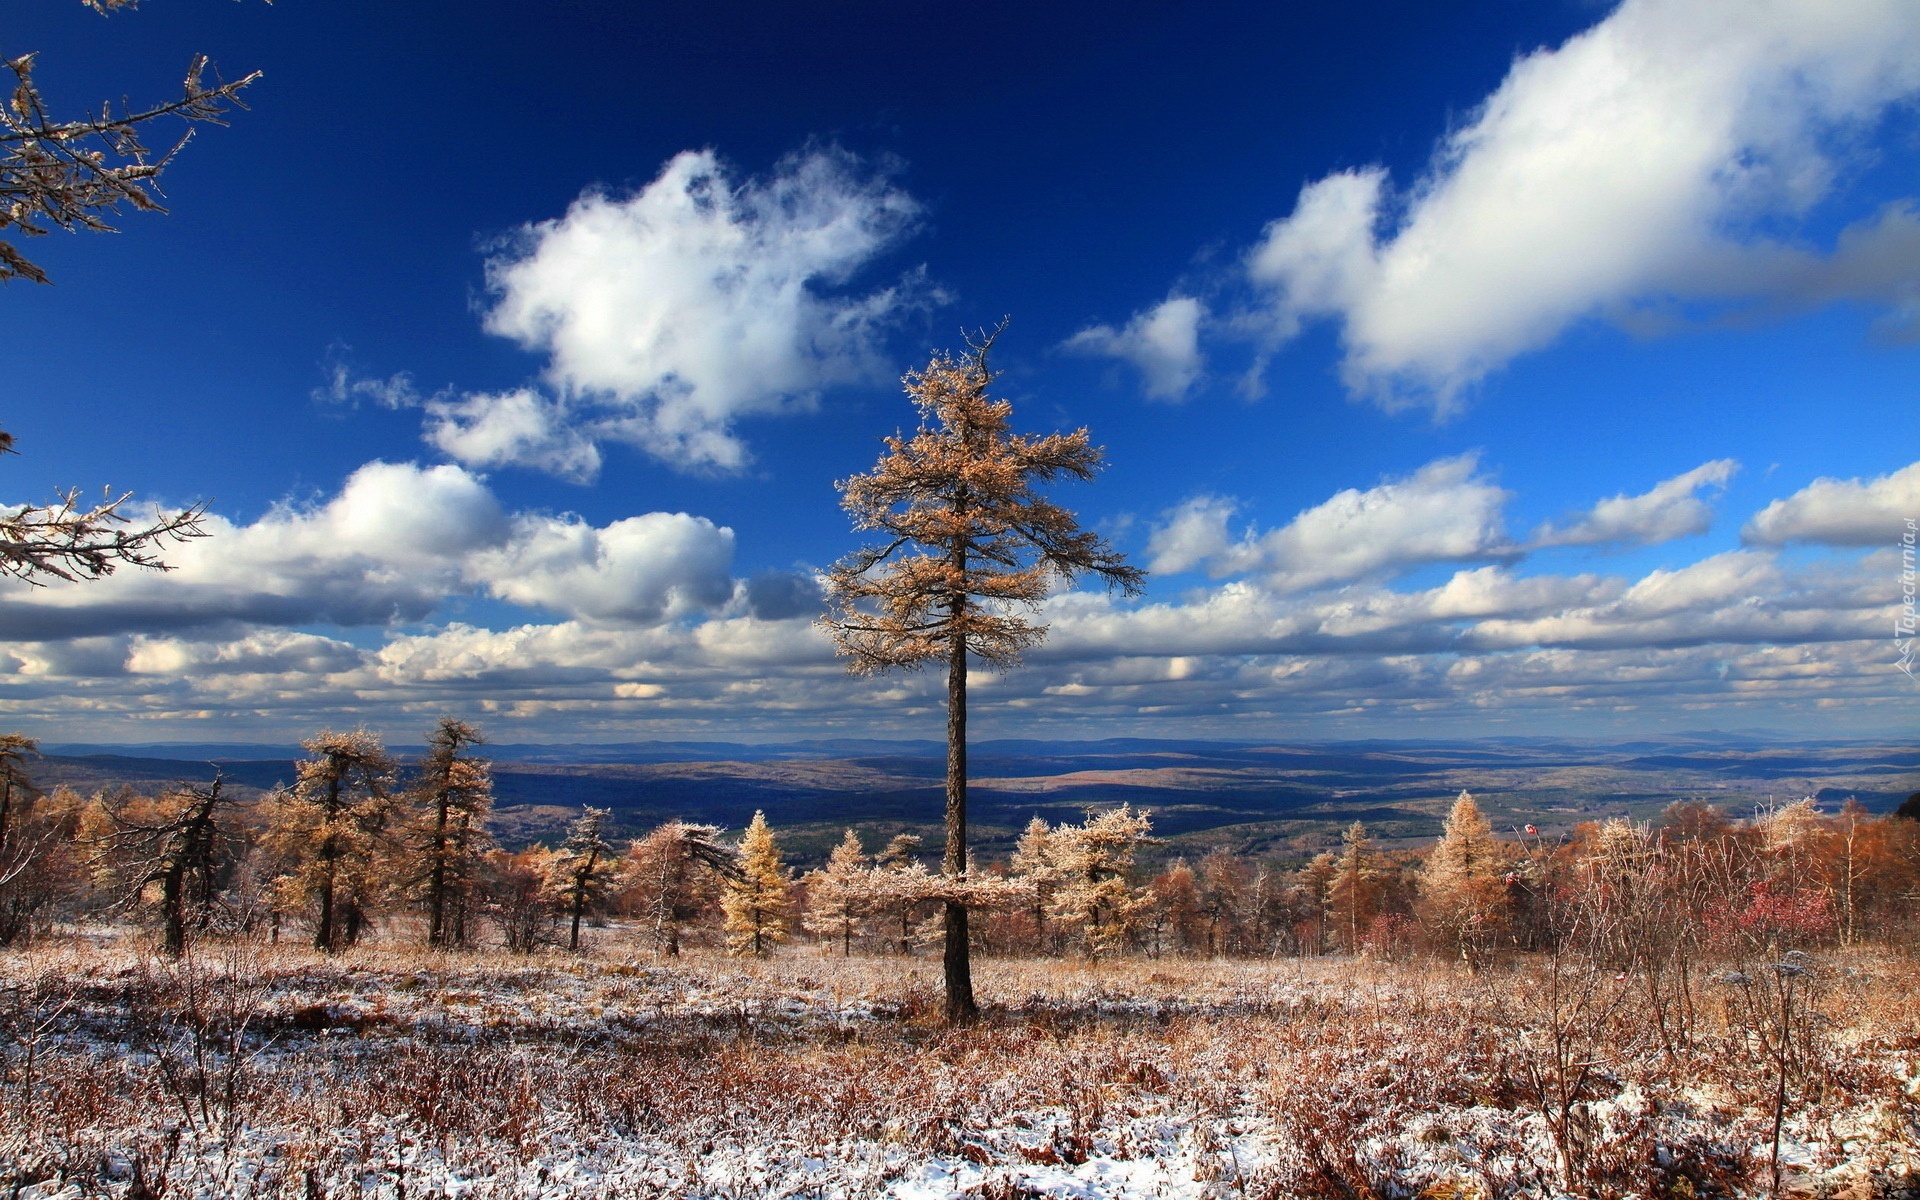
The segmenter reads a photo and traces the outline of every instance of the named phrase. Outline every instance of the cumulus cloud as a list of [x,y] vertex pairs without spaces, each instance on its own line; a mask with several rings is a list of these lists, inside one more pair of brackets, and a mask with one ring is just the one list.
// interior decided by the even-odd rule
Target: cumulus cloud
[[1712,507],[1698,494],[1706,488],[1718,492],[1739,468],[1735,460],[1721,458],[1666,480],[1640,495],[1619,495],[1598,502],[1592,509],[1563,525],[1545,524],[1533,534],[1533,547],[1576,546],[1615,543],[1646,545],[1656,544],[1702,533],[1712,525]]
[[455,460],[477,468],[518,464],[576,482],[588,482],[598,475],[602,457],[594,440],[572,425],[565,408],[535,390],[523,388],[500,393],[484,393],[438,399],[427,403],[426,441]]
[[1819,257],[1769,240],[1763,232],[1794,223],[1835,189],[1851,133],[1920,89],[1920,12],[1904,0],[1763,0],[1626,0],[1604,20],[1559,47],[1523,56],[1468,122],[1445,139],[1427,173],[1396,206],[1380,169],[1344,172],[1306,185],[1292,215],[1271,225],[1247,261],[1249,276],[1267,294],[1272,337],[1291,338],[1306,317],[1343,319],[1348,386],[1390,403],[1423,398],[1445,411],[1469,384],[1580,320],[1662,297],[1809,301],[1848,295],[1905,308],[1895,327],[1910,325],[1920,247],[1910,209],[1897,208],[1842,235],[1837,254]]
[[627,441],[678,467],[731,469],[743,466],[748,452],[732,428],[739,417],[805,408],[825,386],[874,376],[876,335],[902,310],[923,300],[917,276],[873,292],[845,291],[853,276],[910,231],[920,212],[916,201],[843,151],[816,150],[788,158],[766,178],[739,181],[712,151],[684,152],[668,162],[656,179],[628,197],[586,192],[562,217],[528,226],[487,268],[493,296],[486,329],[550,356],[547,374],[559,408],[540,410],[515,394],[473,399],[470,410],[450,411],[433,427],[436,444],[472,463],[511,461],[577,473],[585,461],[576,444],[554,450],[561,413],[588,439]]
[[1200,327],[1208,312],[1200,300],[1176,295],[1135,316],[1121,329],[1102,324],[1081,331],[1063,343],[1069,350],[1121,359],[1140,371],[1145,393],[1149,398],[1176,401],[1184,399],[1205,368],[1198,342]]
[[1788,498],[1772,501],[1742,528],[1742,539],[1751,544],[1776,546],[1792,542],[1809,542],[1837,546],[1884,546],[1897,542],[1912,520],[1920,519],[1920,462],[1871,480],[1820,478]]
[[1228,527],[1237,507],[1231,500],[1209,494],[1190,498],[1166,513],[1150,534],[1148,546],[1148,570],[1154,574],[1176,574],[1231,560],[1235,551],[1235,540]]
[[360,628],[428,619],[449,597],[478,594],[596,622],[648,624],[726,605],[735,588],[729,574],[733,531],[687,514],[651,513],[595,528],[572,516],[506,512],[486,484],[460,467],[373,462],[357,469],[324,504],[281,504],[250,525],[209,517],[210,536],[169,551],[171,573],[123,572],[93,583],[36,588],[18,583],[0,584],[0,636],[25,641],[222,627],[238,635],[249,628],[321,624]]
[[[1404,591],[1373,584],[1289,594],[1243,578],[1176,601],[1128,606],[1102,593],[1065,593],[1044,606],[1053,635],[1022,671],[994,677],[979,716],[1074,736],[1113,728],[1220,736],[1223,728],[1269,731],[1272,716],[1362,712],[1470,722],[1592,709],[1670,720],[1698,703],[1718,714],[1804,715],[1843,699],[1851,722],[1910,703],[1910,683],[1889,662],[1883,633],[1895,603],[1891,552],[1789,569],[1771,552],[1746,550],[1632,578],[1521,574],[1501,564],[1464,568],[1436,586]],[[781,620],[739,611],[737,599],[708,619],[634,625],[575,618],[490,630],[462,624],[389,632],[374,650],[298,631],[260,630],[242,637],[169,634],[8,643],[0,657],[0,711],[80,716],[101,733],[121,720],[128,735],[188,736],[211,716],[231,730],[250,720],[298,728],[348,719],[422,724],[452,706],[527,736],[775,736],[850,730],[901,734],[937,725],[942,683],[935,675],[850,680],[804,612]]]
[[177,637],[138,637],[131,640],[124,655],[125,670],[135,674],[157,676],[200,676],[234,674],[329,675],[363,665],[369,653],[342,641],[312,634],[281,630],[261,630],[231,641],[215,642]]
[[1215,577],[1258,573],[1270,587],[1291,591],[1398,573],[1424,564],[1509,558],[1519,553],[1504,532],[1503,507],[1510,494],[1480,473],[1477,455],[1467,454],[1433,461],[1406,478],[1389,480],[1367,490],[1347,489],[1301,513],[1283,527],[1263,533],[1250,530],[1236,539],[1226,529],[1234,510],[1228,502],[1205,496],[1174,509],[1153,533],[1149,547],[1152,569],[1162,572],[1204,568]]
[[1771,555],[1735,550],[1681,568],[1654,570],[1609,603],[1522,620],[1482,621],[1462,637],[1467,644],[1479,649],[1505,649],[1525,646],[1638,648],[1719,644],[1801,644],[1874,638],[1885,625],[1892,595],[1873,571],[1824,569],[1791,575]]
[[759,573],[743,583],[742,590],[748,610],[753,616],[767,620],[779,620],[802,616],[814,617],[822,611],[825,600],[824,590],[815,575],[776,571]]
[[597,528],[572,518],[524,517],[517,521],[513,536],[506,544],[474,557],[468,569],[494,596],[516,604],[614,624],[649,624],[722,606],[734,592],[729,572],[734,542],[732,530],[684,513],[652,513]]

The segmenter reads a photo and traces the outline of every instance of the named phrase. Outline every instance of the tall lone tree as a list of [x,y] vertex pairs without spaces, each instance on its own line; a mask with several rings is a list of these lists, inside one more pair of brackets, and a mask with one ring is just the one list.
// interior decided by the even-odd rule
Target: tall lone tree
[[[1100,468],[1104,451],[1092,445],[1086,430],[1035,438],[1009,432],[1011,405],[988,394],[995,377],[988,355],[1007,322],[971,340],[964,355],[935,354],[925,369],[908,373],[903,381],[922,418],[916,433],[884,438],[885,452],[873,470],[836,484],[856,529],[878,531],[884,540],[846,557],[828,575],[830,611],[823,622],[854,674],[873,674],[943,662],[947,668],[948,749],[943,874],[956,881],[967,875],[966,768],[967,672],[969,655],[997,669],[1011,668],[1047,631],[1031,617],[1054,583],[1090,574],[1130,595],[1139,593],[1144,575],[1101,538],[1080,528],[1073,514],[1041,497],[1035,486],[1063,478],[1089,480]],[[960,895],[944,900],[946,1017],[959,1024],[977,1016],[971,982],[967,907]]]

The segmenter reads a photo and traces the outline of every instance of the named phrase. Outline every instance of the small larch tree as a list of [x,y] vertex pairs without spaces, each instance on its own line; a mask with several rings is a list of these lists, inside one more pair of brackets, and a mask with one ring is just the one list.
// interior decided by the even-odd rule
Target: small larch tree
[[1151,897],[1137,893],[1128,880],[1139,847],[1155,842],[1148,814],[1125,805],[1093,815],[1079,826],[1063,825],[1053,830],[1048,852],[1061,871],[1061,883],[1053,898],[1052,915],[1064,926],[1077,932],[1089,960],[1122,948],[1151,904]]
[[476,727],[452,717],[444,717],[429,736],[427,756],[421,761],[412,791],[413,825],[408,840],[413,888],[426,906],[428,919],[427,941],[430,946],[445,948],[464,944],[468,938],[467,919],[473,907],[480,868],[489,845],[484,823],[493,803],[490,762],[467,751],[486,740]]
[[1420,874],[1421,890],[1420,917],[1429,937],[1444,950],[1477,968],[1497,933],[1507,893],[1503,881],[1509,861],[1493,833],[1491,825],[1470,793],[1462,790],[1446,820],[1442,838],[1428,854]]
[[297,764],[295,785],[274,795],[268,806],[268,841],[286,868],[276,888],[284,902],[312,906],[315,913],[314,947],[327,953],[356,941],[365,917],[365,907],[381,888],[376,865],[388,835],[393,809],[393,761],[374,733],[358,730],[348,733],[324,732],[302,743],[310,756]]
[[1063,881],[1063,871],[1053,853],[1054,830],[1037,814],[1030,820],[1015,848],[1009,864],[1011,876],[1022,885],[1024,896],[1023,908],[1031,926],[1035,952],[1044,955],[1051,951],[1047,915],[1055,895]]
[[792,902],[790,881],[777,843],[763,813],[757,810],[741,841],[738,862],[740,877],[731,880],[723,901],[727,945],[730,953],[762,955],[788,939]]
[[1357,820],[1342,834],[1343,852],[1336,861],[1328,890],[1328,899],[1335,914],[1338,933],[1348,953],[1357,955],[1362,947],[1362,936],[1379,910],[1383,872],[1376,849],[1362,822]]
[[673,820],[651,831],[647,836],[631,843],[627,853],[621,902],[624,910],[642,917],[649,924],[656,953],[673,957],[681,953],[683,927],[710,907],[716,880],[738,877],[737,850],[721,841],[719,827]]
[[838,846],[833,850],[825,867],[808,873],[804,878],[807,888],[806,928],[818,936],[840,942],[844,956],[850,957],[852,941],[863,929],[865,919],[872,906],[875,889],[865,850],[856,831],[849,828]]
[[606,897],[619,872],[619,863],[613,847],[604,837],[604,826],[610,810],[586,806],[571,828],[550,869],[550,888],[560,899],[569,918],[569,950],[578,951],[582,920],[588,910]]
[[[1031,615],[1056,584],[1089,574],[1131,595],[1139,592],[1144,576],[1101,538],[1080,528],[1072,513],[1040,496],[1035,485],[1066,479],[1090,480],[1104,458],[1085,430],[1034,438],[1010,432],[1011,404],[989,395],[995,377],[988,356],[1001,327],[972,341],[964,355],[938,354],[903,381],[922,418],[916,434],[889,436],[876,468],[837,484],[857,530],[879,532],[881,540],[837,563],[827,578],[831,610],[822,623],[855,673],[870,674],[942,663],[947,669],[947,763],[943,873],[957,884],[968,872],[966,789],[967,672],[969,656],[999,670],[1014,666],[1046,633]],[[958,891],[944,902],[944,975],[947,1019],[970,1022],[977,1014],[971,982],[967,903]]]

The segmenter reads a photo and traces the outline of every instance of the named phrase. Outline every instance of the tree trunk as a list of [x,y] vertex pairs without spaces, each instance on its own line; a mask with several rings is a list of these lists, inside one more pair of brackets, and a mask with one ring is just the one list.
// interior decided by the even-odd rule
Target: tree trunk
[[447,945],[446,912],[447,881],[446,876],[447,851],[448,800],[444,783],[440,795],[436,798],[435,829],[433,844],[433,860],[429,882],[429,945],[438,948]]
[[184,857],[172,864],[162,879],[162,904],[164,924],[163,952],[168,958],[179,959],[185,955],[185,905],[184,888],[185,862]]
[[586,907],[588,891],[597,862],[597,848],[590,850],[585,867],[576,877],[572,907],[569,951],[577,951],[579,947],[579,936],[582,917]]
[[322,851],[323,873],[319,895],[319,916],[316,926],[314,948],[323,952],[331,953],[334,949],[334,872],[331,858]]
[[330,954],[336,947],[335,924],[335,889],[336,859],[339,853],[335,840],[334,825],[340,820],[339,807],[340,781],[336,778],[329,780],[325,816],[327,831],[317,856],[321,861],[323,873],[319,897],[319,917],[316,928],[314,948]]
[[[966,649],[964,631],[957,629],[951,633],[948,690],[948,757],[946,787],[946,844],[942,872],[951,878],[967,871],[966,767]],[[945,900],[945,943],[944,947],[945,1015],[951,1024],[964,1024],[973,1021],[978,1014],[971,983],[968,911],[957,899]],[[958,622],[965,600],[957,598],[951,606],[951,618]]]

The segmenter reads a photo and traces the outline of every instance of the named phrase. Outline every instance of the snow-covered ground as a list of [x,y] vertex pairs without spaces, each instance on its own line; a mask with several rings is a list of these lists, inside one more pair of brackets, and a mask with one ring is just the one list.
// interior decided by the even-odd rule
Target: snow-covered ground
[[1622,972],[1551,983],[1537,963],[1470,976],[1446,966],[1339,961],[982,962],[975,967],[987,1018],[966,1031],[940,1027],[937,964],[925,959],[838,959],[795,948],[766,963],[699,957],[663,964],[609,942],[591,956],[520,959],[370,949],[333,958],[259,947],[207,948],[185,967],[156,962],[127,945],[67,945],[0,957],[6,1074],[0,1090],[0,1195],[52,1196],[419,1196],[1224,1197],[1766,1196],[1773,1188],[1773,1108],[1784,1062],[1787,1085],[1779,1153],[1782,1193],[1887,1196],[1920,1189],[1920,971],[1908,961],[1851,956],[1813,963],[1790,1012],[1721,970],[1689,982],[1675,1008]]

